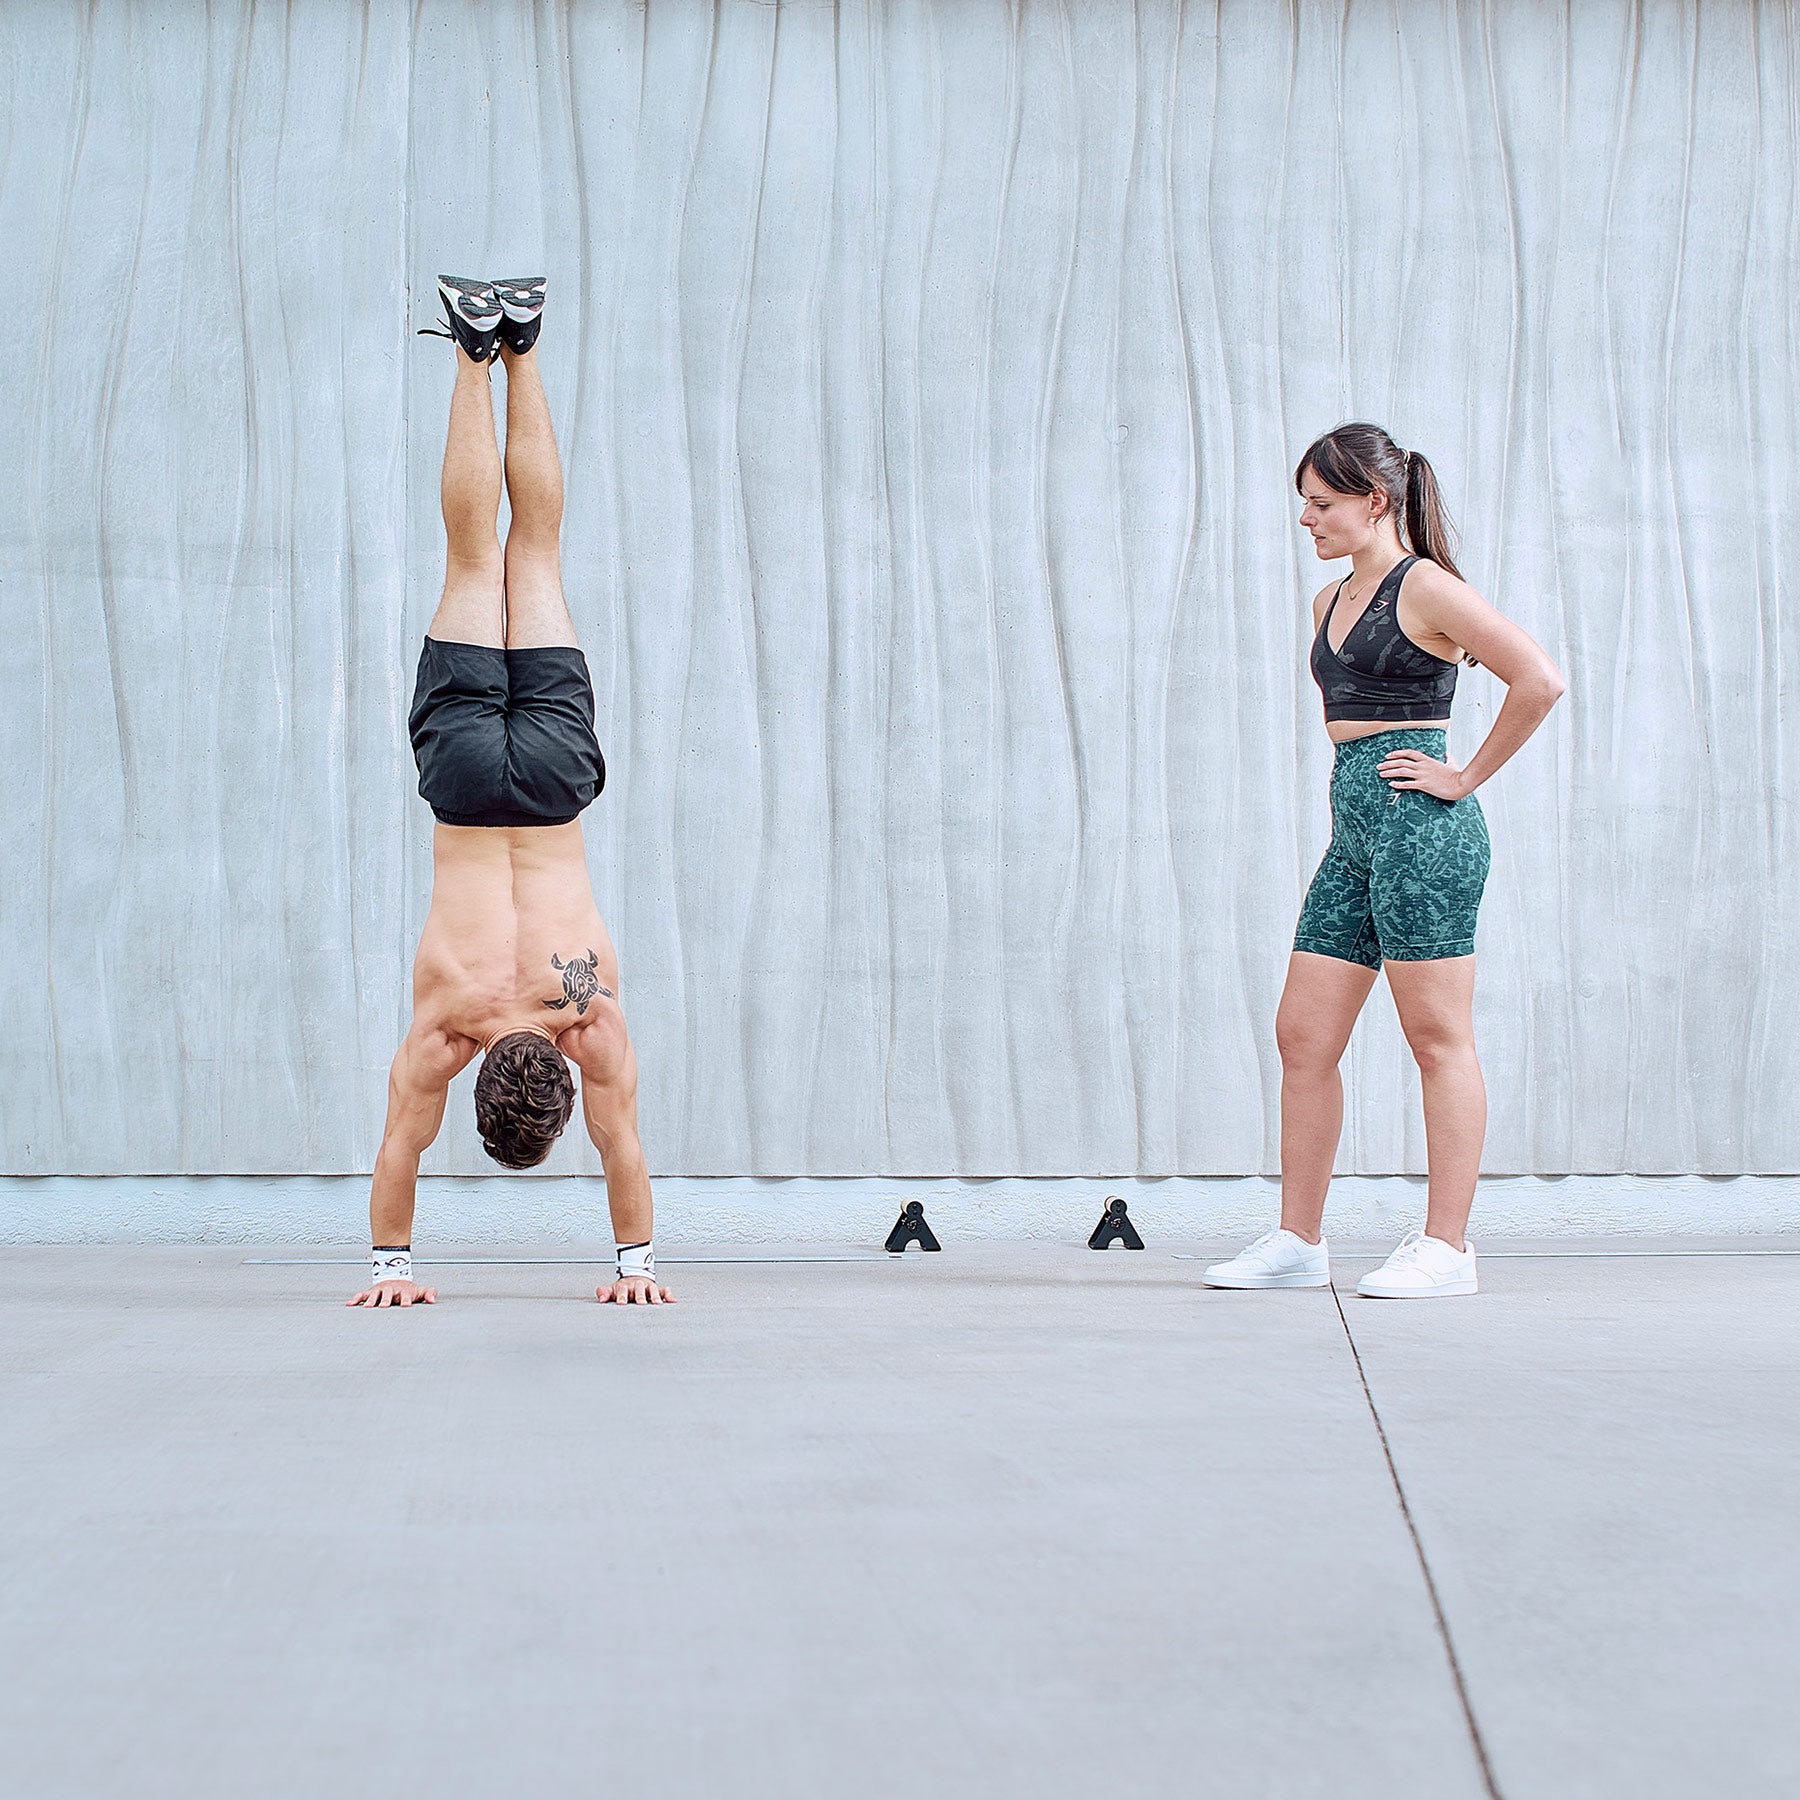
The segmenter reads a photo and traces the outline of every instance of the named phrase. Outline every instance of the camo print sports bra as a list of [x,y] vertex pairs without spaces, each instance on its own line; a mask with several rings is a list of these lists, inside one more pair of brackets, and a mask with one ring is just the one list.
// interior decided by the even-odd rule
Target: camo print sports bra
[[1406,573],[1419,558],[1408,555],[1390,570],[1337,651],[1331,648],[1328,629],[1347,576],[1328,606],[1312,646],[1310,667],[1323,695],[1326,721],[1370,720],[1400,722],[1447,719],[1457,682],[1458,665],[1424,650],[1403,633],[1397,615],[1399,593]]

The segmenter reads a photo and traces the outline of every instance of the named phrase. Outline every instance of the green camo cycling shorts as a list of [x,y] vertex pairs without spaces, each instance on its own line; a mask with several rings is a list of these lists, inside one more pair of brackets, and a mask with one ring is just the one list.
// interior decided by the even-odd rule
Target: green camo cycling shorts
[[1403,728],[1339,743],[1330,784],[1333,836],[1302,907],[1293,948],[1379,969],[1383,960],[1418,961],[1473,954],[1477,913],[1490,863],[1489,839],[1482,808],[1472,795],[1451,803],[1416,790],[1391,788],[1376,772],[1379,761],[1396,749],[1413,748],[1441,761],[1446,755],[1446,733],[1441,729]]

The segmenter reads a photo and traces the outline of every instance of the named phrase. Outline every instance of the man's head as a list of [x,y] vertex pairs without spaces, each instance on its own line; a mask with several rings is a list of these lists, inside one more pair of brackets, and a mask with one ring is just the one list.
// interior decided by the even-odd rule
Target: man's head
[[485,1148],[492,1158],[508,1168],[529,1168],[541,1162],[568,1122],[574,1104],[574,1086],[564,1057],[547,1037],[535,1031],[519,1030],[499,1038],[489,1049],[476,1079],[474,1094],[477,1125]]

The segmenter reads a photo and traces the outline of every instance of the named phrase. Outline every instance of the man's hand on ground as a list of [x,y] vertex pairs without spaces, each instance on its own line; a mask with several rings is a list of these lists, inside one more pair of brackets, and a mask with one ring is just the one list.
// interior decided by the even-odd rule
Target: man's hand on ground
[[437,1300],[436,1290],[411,1281],[384,1281],[355,1295],[346,1304],[350,1306],[385,1307],[406,1307],[415,1304],[432,1304]]
[[597,1288],[596,1297],[599,1302],[623,1305],[675,1303],[675,1298],[669,1289],[643,1277],[627,1277]]

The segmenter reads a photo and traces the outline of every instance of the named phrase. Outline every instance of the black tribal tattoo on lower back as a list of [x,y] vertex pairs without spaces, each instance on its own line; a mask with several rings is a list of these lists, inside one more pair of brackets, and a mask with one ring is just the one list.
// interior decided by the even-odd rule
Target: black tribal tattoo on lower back
[[562,998],[544,1002],[549,1007],[558,1011],[572,1004],[579,1015],[584,1014],[586,1006],[598,995],[614,999],[613,992],[597,981],[597,955],[590,948],[585,958],[577,957],[565,963],[554,952],[551,957],[552,967],[562,974],[564,993]]

